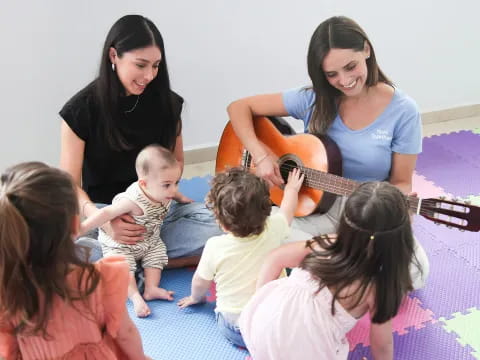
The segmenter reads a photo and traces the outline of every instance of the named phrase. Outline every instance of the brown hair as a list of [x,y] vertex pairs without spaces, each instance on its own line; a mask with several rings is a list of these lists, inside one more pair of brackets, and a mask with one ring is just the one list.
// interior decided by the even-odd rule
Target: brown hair
[[[46,329],[51,312],[54,296],[58,296],[65,301],[83,300],[94,291],[99,281],[99,275],[93,265],[79,258],[72,237],[74,216],[78,214],[78,206],[75,188],[69,174],[39,162],[26,162],[9,168],[1,174],[0,191],[0,323],[16,323],[15,332],[33,334],[40,332],[47,337]],[[72,265],[81,269],[77,286],[73,288],[67,283],[66,276],[72,269]],[[88,258],[88,251],[83,254]]]
[[152,169],[153,168],[160,170],[170,168],[177,165],[177,161],[173,153],[169,150],[157,144],[153,144],[145,147],[137,156],[135,166],[138,177],[147,176]]
[[323,61],[331,49],[351,49],[355,51],[363,51],[366,43],[370,48],[370,56],[366,61],[368,72],[366,86],[370,87],[382,82],[393,85],[391,81],[386,77],[377,64],[374,49],[364,30],[353,20],[343,16],[336,16],[328,19],[321,23],[313,33],[309,46],[307,58],[308,69],[316,99],[311,119],[309,123],[309,132],[316,134],[325,134],[337,114],[337,109],[342,92],[330,85],[325,75],[322,67]]
[[403,296],[413,288],[409,268],[414,256],[414,242],[406,198],[397,188],[386,182],[371,182],[360,185],[347,201],[340,221],[336,241],[324,235],[313,239],[322,250],[314,250],[312,242],[307,245],[313,250],[302,262],[301,267],[311,273],[319,282],[319,290],[326,286],[334,290],[332,305],[332,314],[334,314],[334,302],[341,297],[341,291],[356,282],[360,284],[351,296],[354,303],[351,308],[356,307],[363,299],[369,286],[373,284],[375,293],[375,312],[372,318],[373,323],[383,323],[396,315]]
[[218,174],[212,179],[211,188],[206,198],[206,204],[214,213],[217,219],[226,230],[239,237],[244,237],[260,234],[264,229],[266,220],[270,213],[271,209],[271,205],[268,186],[264,180],[245,170],[240,168],[233,168]]

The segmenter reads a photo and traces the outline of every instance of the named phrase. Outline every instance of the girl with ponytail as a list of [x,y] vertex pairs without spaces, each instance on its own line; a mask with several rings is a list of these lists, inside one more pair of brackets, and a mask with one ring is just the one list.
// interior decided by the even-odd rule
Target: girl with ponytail
[[57,358],[80,359],[145,359],[138,331],[128,316],[125,306],[128,281],[128,264],[120,257],[114,257],[92,264],[87,261],[88,249],[79,253],[76,249],[73,240],[79,229],[78,205],[75,188],[69,175],[62,171],[38,162],[21,163],[8,169],[0,177],[0,359],[48,359]]

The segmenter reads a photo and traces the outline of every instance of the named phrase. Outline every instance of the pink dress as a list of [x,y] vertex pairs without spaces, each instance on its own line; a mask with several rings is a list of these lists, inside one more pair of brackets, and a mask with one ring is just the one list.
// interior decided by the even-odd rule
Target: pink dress
[[[58,296],[53,305],[52,317],[49,322],[47,331],[54,339],[44,339],[41,335],[33,336],[13,335],[13,323],[0,329],[0,359],[15,359],[34,360],[45,359],[61,359],[78,360],[82,359],[101,360],[109,360],[126,359],[114,341],[126,309],[126,305],[129,271],[128,265],[123,257],[118,256],[101,259],[95,266],[100,273],[101,279],[96,289],[88,298],[86,303],[78,301],[74,304],[78,310],[64,302]],[[68,276],[72,284],[78,279],[79,271],[73,271]]]
[[268,283],[258,290],[241,313],[239,324],[244,341],[254,360],[289,360],[348,359],[349,345],[345,335],[355,324],[357,320],[348,313],[340,304],[336,303],[336,312],[334,317],[331,313],[331,305],[332,295],[328,288],[324,288],[317,294],[318,282],[312,279],[309,273],[296,267],[288,278],[284,278]]

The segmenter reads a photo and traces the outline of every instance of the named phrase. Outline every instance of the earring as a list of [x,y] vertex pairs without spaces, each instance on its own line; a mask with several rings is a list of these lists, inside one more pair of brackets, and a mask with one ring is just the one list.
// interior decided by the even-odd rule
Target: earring
[[111,64],[112,70],[114,73],[115,71],[115,64],[113,63]]

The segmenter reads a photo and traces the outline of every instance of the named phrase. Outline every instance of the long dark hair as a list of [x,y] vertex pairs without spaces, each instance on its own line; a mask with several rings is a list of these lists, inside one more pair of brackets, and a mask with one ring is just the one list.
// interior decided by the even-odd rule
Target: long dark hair
[[[20,333],[35,334],[40,331],[45,337],[48,322],[52,311],[54,296],[58,296],[66,301],[83,300],[95,290],[100,278],[93,265],[81,259],[76,252],[72,236],[73,217],[78,214],[78,205],[75,188],[69,174],[38,162],[28,162],[11,167],[1,175],[0,192],[0,323],[16,323],[15,332]],[[66,275],[72,270],[72,265],[81,269],[77,285],[67,284]]]
[[316,98],[311,120],[309,123],[309,132],[316,134],[325,134],[335,118],[340,97],[343,95],[339,90],[330,85],[324,73],[322,66],[324,59],[331,49],[351,49],[355,51],[363,51],[366,43],[370,46],[370,56],[366,61],[368,72],[366,86],[370,87],[382,82],[393,85],[391,81],[386,77],[377,64],[374,49],[366,34],[360,26],[353,20],[343,16],[337,16],[328,19],[321,23],[313,33],[309,46],[307,60],[309,75],[311,79]]
[[409,270],[409,266],[414,259],[414,242],[406,198],[397,188],[386,182],[369,182],[361,185],[349,198],[340,221],[336,240],[324,236],[313,238],[322,250],[314,250],[315,246],[311,243],[312,252],[303,260],[301,267],[311,273],[319,282],[319,290],[326,286],[334,290],[332,305],[332,314],[334,314],[334,302],[341,297],[342,290],[355,283],[359,285],[351,296],[353,309],[363,300],[367,290],[372,285],[375,292],[375,312],[372,318],[373,323],[383,323],[396,315],[403,296],[412,289],[412,282]]
[[157,76],[150,82],[145,90],[153,90],[159,96],[154,105],[158,108],[159,120],[165,119],[162,125],[161,140],[162,145],[172,150],[174,149],[176,137],[181,131],[180,114],[175,114],[174,110],[166,57],[163,39],[159,31],[152,21],[140,15],[127,15],[116,21],[108,33],[104,44],[100,66],[99,75],[95,82],[97,99],[100,110],[101,122],[107,141],[112,148],[118,150],[130,149],[130,145],[119,129],[118,123],[120,118],[125,115],[119,107],[119,97],[125,95],[125,90],[117,75],[113,70],[109,55],[109,51],[112,47],[116,50],[117,56],[121,57],[126,52],[151,46],[158,46],[162,57],[158,70]]

